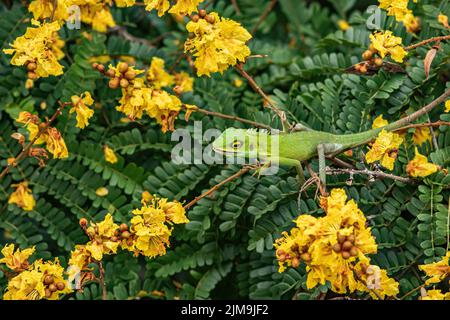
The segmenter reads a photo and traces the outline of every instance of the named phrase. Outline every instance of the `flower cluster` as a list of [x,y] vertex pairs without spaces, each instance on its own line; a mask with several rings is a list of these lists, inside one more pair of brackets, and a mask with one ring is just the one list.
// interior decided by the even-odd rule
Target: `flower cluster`
[[380,161],[381,165],[389,170],[393,170],[395,161],[398,153],[398,149],[403,142],[403,138],[399,134],[392,132],[388,132],[383,129],[379,134],[375,141],[372,145],[371,149],[367,152],[365,157],[368,164],[372,163],[376,161]]
[[176,73],[172,76],[164,70],[164,60],[154,57],[145,78],[139,78],[136,76],[145,72],[142,70],[138,70],[124,62],[120,62],[116,67],[110,65],[107,71],[102,64],[94,63],[93,66],[98,71],[111,78],[109,82],[109,88],[116,89],[121,87],[122,91],[122,96],[116,109],[124,113],[130,120],[141,119],[145,113],[150,117],[155,119],[162,127],[163,132],[174,130],[174,122],[183,107],[188,110],[194,110],[195,106],[187,105],[183,105],[178,96],[169,93],[161,88],[176,84],[173,91],[178,95],[184,92],[192,90],[193,79],[185,73]]
[[17,66],[26,66],[28,73],[28,79],[33,80],[42,77],[47,77],[51,75],[57,76],[63,74],[63,66],[57,61],[64,57],[64,53],[60,50],[64,46],[64,42],[59,38],[58,33],[61,25],[57,22],[40,24],[39,22],[33,21],[32,24],[36,27],[29,27],[23,36],[18,37],[11,45],[12,49],[3,49],[4,53],[13,55],[10,63]]
[[387,296],[395,296],[398,292],[398,283],[388,277],[386,272],[378,267],[370,264],[370,259],[365,255],[377,253],[377,246],[375,240],[366,224],[364,215],[353,200],[348,201],[344,189],[333,189],[330,196],[322,199],[322,206],[326,212],[326,216],[318,218],[308,215],[300,215],[295,221],[296,227],[291,230],[289,235],[286,231],[281,239],[277,239],[275,245],[277,258],[279,262],[279,271],[283,272],[287,266],[298,268],[301,262],[305,262],[308,275],[306,285],[309,290],[319,284],[324,284],[329,281],[334,292],[341,293],[359,291],[368,292],[375,298],[383,298]]
[[89,92],[86,92],[80,96],[75,95],[71,97],[72,105],[73,106],[70,110],[70,114],[71,113],[75,112],[76,114],[77,125],[76,126],[82,129],[89,125],[88,120],[93,116],[94,112],[93,110],[89,108],[94,102]]
[[[410,9],[408,9],[408,4],[409,0],[379,0],[379,8],[386,10],[389,16],[395,16],[396,20],[402,22],[406,28],[408,32],[415,32],[419,31],[420,27],[420,20],[416,17],[415,17]],[[414,0],[415,3],[418,0]]]
[[[448,251],[444,257],[440,261],[433,263],[422,265],[419,266],[419,269],[425,272],[425,273],[429,278],[426,280],[425,285],[436,284],[440,283],[447,279],[448,283],[446,285],[450,284],[450,267],[449,263],[450,257],[450,251]],[[442,293],[442,290],[428,290],[422,296],[421,300],[450,300],[450,292]]]
[[213,12],[208,14],[203,10],[196,14],[186,26],[186,28],[192,35],[185,43],[185,52],[189,52],[196,58],[194,64],[197,70],[197,76],[208,75],[215,72],[223,73],[229,66],[233,66],[240,62],[244,62],[246,58],[250,55],[250,50],[245,43],[252,37],[249,32],[238,23],[232,20],[220,17],[217,13]]
[[68,282],[64,277],[64,269],[60,264],[58,260],[50,261],[37,260],[30,264],[28,258],[34,253],[35,248],[29,248],[21,251],[20,249],[15,250],[14,245],[10,244],[5,246],[1,252],[4,257],[0,260],[0,264],[5,264],[9,269],[13,271],[14,275],[9,281],[3,297],[4,300],[36,300],[40,299],[57,300],[62,295],[72,292]]
[[[40,123],[40,119],[28,112],[24,111],[19,114],[19,116],[16,121],[25,125],[29,133],[29,140],[32,141],[37,137],[37,140],[33,143],[37,145],[45,143],[48,151],[52,154],[54,158],[60,158],[60,159],[68,157],[68,151],[65,142],[60,133],[56,128],[48,126],[44,123]],[[38,135],[39,131],[40,133],[39,138]]]
[[83,283],[93,278],[89,264],[100,262],[105,255],[109,255],[116,254],[119,248],[133,252],[135,256],[142,255],[150,257],[166,254],[166,247],[170,245],[170,236],[172,232],[170,225],[190,222],[185,215],[185,210],[180,202],[161,199],[143,194],[143,205],[141,209],[136,209],[132,212],[134,216],[131,220],[130,227],[125,223],[119,225],[114,222],[111,214],[107,214],[102,222],[96,223],[90,223],[89,227],[86,219],[80,219],[80,224],[90,239],[85,245],[77,245],[71,254],[68,271],[69,275],[69,280],[76,280],[77,287],[82,287]]

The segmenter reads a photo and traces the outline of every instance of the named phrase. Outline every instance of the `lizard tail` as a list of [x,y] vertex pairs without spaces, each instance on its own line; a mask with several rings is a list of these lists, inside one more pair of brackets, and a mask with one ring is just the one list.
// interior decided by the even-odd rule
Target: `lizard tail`
[[432,102],[415,112],[409,115],[383,127],[359,133],[340,136],[336,136],[339,141],[335,141],[338,143],[341,143],[344,147],[346,149],[358,146],[369,142],[375,138],[382,130],[393,131],[401,128],[411,123],[423,115],[427,113],[437,106],[445,101],[450,95],[450,88],[442,94],[442,95]]

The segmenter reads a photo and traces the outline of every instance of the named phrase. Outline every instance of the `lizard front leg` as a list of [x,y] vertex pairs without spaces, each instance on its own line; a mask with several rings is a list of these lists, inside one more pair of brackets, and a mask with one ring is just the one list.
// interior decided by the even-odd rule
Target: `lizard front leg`
[[328,154],[338,152],[343,149],[341,144],[329,143],[323,143],[325,144],[320,144],[317,146],[317,150],[319,163],[319,177],[322,184],[324,187],[326,184],[326,162],[325,155]]

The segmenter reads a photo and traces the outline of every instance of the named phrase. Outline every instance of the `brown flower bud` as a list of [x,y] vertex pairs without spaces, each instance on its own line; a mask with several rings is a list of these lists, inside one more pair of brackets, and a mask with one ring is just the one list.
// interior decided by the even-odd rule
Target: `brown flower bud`
[[80,226],[84,227],[86,226],[88,222],[87,219],[83,218],[82,217],[79,221]]
[[105,66],[103,64],[99,64],[97,67],[97,70],[102,73],[105,71]]
[[112,78],[109,82],[109,87],[112,89],[116,89],[118,88],[120,83],[120,79],[118,78]]
[[49,285],[53,283],[54,281],[54,277],[51,275],[46,275],[44,279],[44,283],[45,285]]
[[58,282],[57,284],[56,282],[56,286],[59,291],[60,291],[64,290],[65,286],[66,285],[62,282]]
[[123,232],[128,230],[128,225],[125,223],[123,223],[119,226],[120,230],[121,231]]
[[352,243],[354,243],[355,239],[355,236],[352,234],[348,236],[347,239],[349,241]]
[[337,253],[341,252],[342,249],[340,244],[338,243],[337,243],[332,246],[332,250]]
[[46,298],[50,298],[52,294],[52,293],[47,287],[45,290],[45,296]]
[[58,290],[57,289],[57,288],[55,284],[50,284],[48,287],[48,288],[52,293]]
[[31,71],[27,73],[27,77],[32,80],[38,79],[37,78],[37,74],[35,72]]
[[374,59],[375,66],[376,64],[379,68],[380,67],[383,65],[383,59],[382,59],[378,57]]
[[371,59],[373,56],[373,52],[371,50],[367,50],[362,54],[362,58],[367,61]]
[[342,250],[345,251],[349,251],[353,246],[352,242],[348,241],[345,241],[342,245]]
[[129,80],[133,80],[136,76],[136,72],[132,70],[128,70],[124,75],[125,78]]
[[200,18],[200,16],[196,14],[192,16],[191,19],[193,22],[198,22]]
[[339,234],[338,233],[337,238],[338,242],[341,244],[345,242],[346,238],[346,236]]
[[92,62],[92,67],[93,69],[97,69],[98,65],[100,65],[96,62],[94,62],[93,64]]
[[113,69],[109,69],[105,74],[107,76],[113,78],[115,77],[115,71]]
[[349,252],[351,256],[355,256],[354,257],[358,255],[358,248],[354,246],[350,249],[350,250]]
[[124,88],[128,87],[129,83],[129,81],[127,79],[123,78],[120,80],[120,85],[123,89]]
[[122,74],[126,73],[129,67],[127,63],[126,62],[122,62],[120,63],[119,63],[118,67],[118,71]]
[[36,70],[37,66],[36,63],[32,62],[31,62],[27,65],[27,69],[30,71],[32,71]]
[[345,260],[350,258],[350,253],[346,251],[343,251],[342,254],[342,256]]
[[127,239],[131,236],[130,232],[126,231],[122,232],[121,236],[122,238]]
[[303,253],[300,257],[301,259],[307,262],[309,262],[311,259],[311,257],[309,253]]
[[368,71],[366,66],[365,65],[361,66],[361,67],[359,71],[364,74],[368,72],[366,71]]
[[294,259],[293,257],[292,263],[292,267],[294,268],[298,268],[300,264],[300,262],[298,258],[296,256]]
[[201,10],[200,9],[198,13],[200,17],[201,18],[205,18],[205,17],[207,14],[206,10],[202,9]]
[[210,14],[206,16],[205,19],[208,23],[213,24],[215,23],[215,17],[212,15]]

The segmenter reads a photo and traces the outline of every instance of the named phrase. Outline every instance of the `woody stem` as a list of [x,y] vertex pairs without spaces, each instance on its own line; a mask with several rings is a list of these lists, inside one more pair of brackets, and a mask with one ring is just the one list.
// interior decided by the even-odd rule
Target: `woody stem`
[[11,167],[15,166],[22,160],[27,156],[29,151],[34,144],[39,138],[49,127],[54,121],[61,113],[63,108],[66,106],[72,104],[70,103],[62,103],[59,101],[57,102],[61,105],[60,106],[55,112],[53,115],[42,127],[40,126],[37,134],[23,149],[20,154],[16,157],[12,163],[7,165],[0,174],[0,180],[10,171]]
[[409,51],[418,47],[426,45],[430,43],[437,42],[441,41],[450,40],[450,35],[446,35],[446,36],[433,37],[420,42],[406,47],[404,49]]

